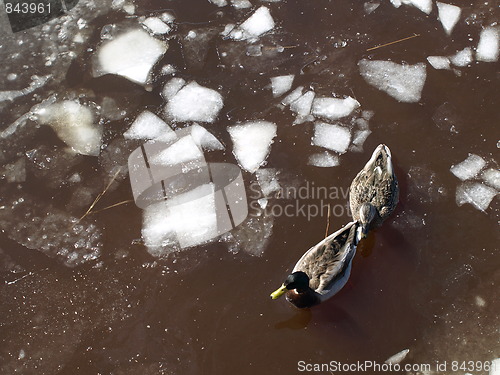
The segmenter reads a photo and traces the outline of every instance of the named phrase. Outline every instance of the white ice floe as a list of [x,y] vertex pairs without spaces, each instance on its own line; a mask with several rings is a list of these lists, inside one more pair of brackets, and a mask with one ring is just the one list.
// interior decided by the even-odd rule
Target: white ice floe
[[352,143],[357,146],[361,148],[368,137],[372,132],[369,130],[362,130],[358,131],[355,131]]
[[171,79],[164,85],[162,92],[162,97],[163,95],[164,99],[169,100],[173,98],[179,91],[181,88],[185,86],[186,82],[183,78],[175,77]]
[[271,80],[271,84],[273,96],[276,97],[283,95],[285,93],[290,90],[295,76],[293,74],[291,75],[287,75],[272,77]]
[[255,172],[259,167],[263,165],[270,152],[271,145],[277,134],[277,126],[273,123],[265,121],[251,121],[227,128],[233,143],[233,153],[241,167],[250,172]]
[[444,29],[449,36],[459,19],[461,14],[461,8],[457,6],[440,2],[437,2],[438,13],[438,17]]
[[365,2],[364,5],[364,9],[366,14],[370,14],[374,11],[380,6],[380,2],[375,1],[371,1],[369,2]]
[[358,63],[362,77],[371,85],[380,90],[385,92],[400,102],[404,102],[411,103],[420,101],[422,91],[426,78],[426,67],[424,63],[420,63],[413,65],[405,64],[401,65],[390,61],[384,61],[378,60],[372,61],[364,59]]
[[464,67],[470,64],[473,60],[472,49],[469,47],[467,47],[462,50],[457,52],[455,55],[449,57],[452,64],[459,67]]
[[465,182],[460,184],[457,188],[456,193],[456,202],[458,206],[462,206],[463,204],[468,203],[474,206],[475,208],[484,212],[489,206],[494,197],[498,194],[496,190],[492,188],[481,183],[475,182]]
[[500,171],[497,169],[493,169],[491,168],[484,171],[481,176],[484,182],[492,187],[496,188],[499,192],[500,190]]
[[149,252],[155,256],[167,255],[172,249],[189,247],[205,243],[218,236],[217,217],[215,207],[214,185],[212,183],[199,186],[185,193],[176,196],[168,200],[150,205],[143,211],[143,221],[142,236]]
[[485,160],[479,156],[474,154],[470,154],[467,159],[458,164],[451,166],[450,171],[457,177],[463,181],[470,179],[474,177],[483,169],[486,164]]
[[237,28],[232,31],[229,35],[234,39],[239,40],[252,39],[257,38],[263,34],[273,29],[275,25],[275,23],[272,17],[268,8],[264,6],[261,6],[247,19]]
[[388,358],[384,363],[389,364],[398,364],[402,362],[406,357],[410,350],[409,349],[405,349]]
[[322,168],[337,166],[340,164],[339,159],[339,157],[328,152],[329,151],[323,151],[325,152],[317,153],[313,154],[309,156],[308,163],[310,165],[318,167],[324,167]]
[[430,56],[426,58],[428,59],[427,60],[431,66],[435,69],[450,69],[450,61],[448,57],[442,56]]
[[168,102],[165,108],[166,114],[175,121],[185,121],[212,122],[216,119],[223,106],[223,99],[220,93],[214,90],[201,86],[195,82],[191,82],[179,90]]
[[299,124],[306,121],[313,121],[314,117],[311,115],[311,111],[315,94],[313,91],[308,91],[290,104],[290,110],[297,114],[294,124]]
[[100,76],[106,74],[115,74],[120,75],[134,82],[141,84],[145,84],[148,80],[151,71],[154,65],[167,50],[168,44],[149,35],[149,33],[142,29],[133,29],[122,34],[113,39],[102,44],[97,51],[97,59],[94,66],[94,76]]
[[217,6],[222,7],[226,6],[228,4],[227,1],[228,0],[207,0],[211,3]]
[[244,9],[252,7],[252,3],[248,0],[231,0],[231,5],[236,9]]
[[274,168],[262,168],[256,171],[256,175],[258,183],[264,196],[265,197],[269,197],[272,193],[276,193],[281,190],[281,186],[278,180],[278,171]]
[[303,86],[298,86],[300,87],[295,88],[291,93],[284,98],[281,102],[284,106],[289,105],[294,101],[298,99],[302,96],[303,88],[304,90]]
[[211,133],[203,127],[198,124],[193,124],[189,129],[191,135],[195,143],[204,150],[208,151],[223,150],[225,149],[224,145]]
[[177,69],[171,64],[167,64],[161,68],[161,74],[166,75],[172,75],[177,72]]
[[402,4],[402,0],[390,0],[390,1],[393,5],[394,7],[399,8]]
[[102,133],[102,127],[97,122],[92,109],[75,101],[68,100],[46,106],[39,109],[35,112],[37,119],[41,124],[50,125],[57,134],[59,138],[69,146],[76,152],[85,155],[97,156],[100,152]]
[[164,22],[159,18],[155,17],[150,17],[145,19],[142,23],[145,26],[153,33],[156,34],[161,35],[169,33],[171,31],[171,27]]
[[130,139],[151,140],[160,137],[160,136],[175,139],[175,132],[161,119],[150,111],[144,111],[138,115],[128,130],[123,134],[125,139]]
[[347,116],[352,113],[352,111],[360,106],[359,102],[351,97],[348,97],[344,99],[324,97],[316,97],[313,102],[312,109],[312,114],[315,116],[324,118],[330,120],[335,120]]
[[499,42],[500,32],[498,27],[487,27],[481,32],[479,41],[476,52],[476,60],[484,62],[494,62],[498,60],[499,56]]
[[151,162],[156,165],[171,166],[178,164],[199,161],[204,163],[204,156],[202,151],[199,146],[190,135],[181,138],[159,153],[151,158]]
[[430,14],[432,10],[432,1],[430,0],[401,0],[402,3],[405,4],[413,6],[425,13]]
[[341,154],[346,152],[348,148],[351,138],[351,134],[349,129],[345,127],[338,125],[323,123],[319,122],[314,124],[314,134],[312,140],[312,145],[320,146],[339,153]]

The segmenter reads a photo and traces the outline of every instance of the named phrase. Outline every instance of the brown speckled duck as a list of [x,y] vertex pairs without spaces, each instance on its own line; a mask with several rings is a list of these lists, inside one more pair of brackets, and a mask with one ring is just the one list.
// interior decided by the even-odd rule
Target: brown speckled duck
[[398,202],[399,196],[399,188],[397,179],[393,168],[391,152],[386,145],[381,144],[374,151],[371,158],[364,167],[357,175],[351,183],[349,195],[350,206],[354,221],[359,221],[361,227],[362,237],[366,237],[368,232],[371,227],[379,226],[394,210]]

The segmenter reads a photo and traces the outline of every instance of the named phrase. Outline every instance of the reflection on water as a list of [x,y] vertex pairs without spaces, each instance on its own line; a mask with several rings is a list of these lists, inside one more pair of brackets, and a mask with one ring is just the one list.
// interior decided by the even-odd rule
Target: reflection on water
[[[406,348],[410,350],[403,363],[433,364],[429,371],[412,370],[407,373],[451,373],[435,368],[436,361],[490,361],[500,356],[497,288],[499,282],[498,229],[498,74],[495,56],[499,13],[493,2],[454,2],[462,10],[449,36],[441,23],[445,17],[433,2],[415,2],[417,6],[386,1],[239,1],[191,0],[163,2],[152,0],[141,2],[80,2],[69,15],[2,40],[0,87],[0,219],[1,373],[44,374],[296,374],[299,360],[311,363],[383,361]],[[159,124],[176,130],[198,122],[226,148],[205,153],[209,163],[238,163],[253,170],[242,172],[252,215],[232,232],[207,244],[177,252],[165,251],[159,258],[147,252],[141,233],[143,226],[142,210],[135,206],[127,174],[127,156],[144,141],[122,137],[136,118],[147,109],[161,117]],[[283,300],[271,301],[268,294],[281,283],[301,255],[324,237],[328,219],[330,234],[350,221],[343,193],[379,143],[390,146],[401,190],[399,206],[390,218],[359,245],[349,282],[334,298],[310,310],[298,311]],[[133,32],[128,36],[156,51],[126,43],[102,60],[102,46],[129,29],[144,27],[148,32]],[[214,102],[204,94],[187,106],[167,105],[185,87],[198,87],[206,87]],[[253,131],[235,139],[226,128],[251,121],[265,121],[274,132]],[[332,197],[274,195],[308,186],[335,188],[339,195]],[[261,23],[246,22],[263,5]],[[478,368],[463,368],[455,373],[488,373]],[[64,112],[50,113],[51,109],[64,107],[56,103],[70,103]],[[329,220],[321,206],[334,208]],[[87,139],[86,149],[79,149],[80,140]],[[435,69],[437,61],[450,68]],[[285,214],[291,204],[294,214]]]

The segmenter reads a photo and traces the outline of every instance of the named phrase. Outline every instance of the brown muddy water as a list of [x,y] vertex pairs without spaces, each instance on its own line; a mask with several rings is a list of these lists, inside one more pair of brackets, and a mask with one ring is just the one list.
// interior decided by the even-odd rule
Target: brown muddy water
[[[499,282],[498,182],[483,176],[486,170],[498,171],[499,125],[499,63],[482,61],[475,54],[482,30],[491,26],[498,34],[499,7],[494,1],[454,1],[462,13],[450,36],[444,32],[434,1],[429,15],[410,5],[394,6],[388,1],[236,1],[220,7],[206,0],[95,2],[81,0],[67,15],[25,31],[5,34],[1,42],[0,237],[1,312],[0,317],[0,374],[200,374],[391,373],[379,367],[394,354],[409,348],[398,374],[487,374],[490,362],[500,357]],[[135,205],[126,169],[128,155],[139,143],[124,140],[123,135],[138,115],[146,109],[164,118],[162,88],[174,75],[218,91],[224,103],[214,122],[200,123],[223,143],[227,150],[208,153],[211,161],[236,163],[227,126],[251,120],[265,120],[277,124],[277,134],[263,170],[277,171],[282,193],[269,197],[264,211],[255,201],[262,197],[255,173],[243,172],[251,216],[228,236],[175,252],[167,246],[150,253],[141,236],[144,211]],[[391,217],[359,245],[348,284],[328,302],[309,310],[298,310],[283,300],[272,301],[268,295],[281,284],[303,252],[323,238],[329,220],[329,234],[350,221],[345,194],[351,181],[380,142],[390,146],[401,189],[399,206]],[[351,147],[339,156],[339,166],[319,167],[308,164],[309,156],[326,149],[311,144],[315,125],[311,118],[294,126],[295,114],[280,103],[287,94],[272,97],[270,77],[295,74],[291,90],[301,85],[322,97],[353,97],[361,106],[340,120],[314,120],[340,124],[354,136],[359,118],[367,117],[371,133],[361,147]],[[113,24],[120,31],[137,26],[145,18],[167,12],[175,17],[168,33],[154,37],[168,42],[168,51],[154,64],[147,84],[136,84],[117,74],[95,76],[93,63],[102,40],[113,39]],[[97,156],[70,153],[64,140],[35,116],[36,106],[49,101],[74,100],[92,109],[95,123],[104,129]],[[358,62],[364,59],[425,65],[426,76],[420,100],[400,102],[361,77]],[[235,40],[220,35],[227,24],[240,24],[262,5],[269,9],[275,27],[252,40]],[[427,56],[450,56],[471,47],[471,61],[438,71],[428,63]],[[449,169],[467,159],[471,153],[483,159],[482,165],[463,183]],[[472,201],[489,194],[485,207],[458,203],[470,183],[477,187],[465,193]],[[116,177],[89,215],[78,222],[112,178]],[[190,121],[169,122],[175,129],[190,125]],[[325,204],[333,209],[329,219],[324,208]],[[175,73],[162,68],[170,63]],[[372,49],[411,36],[404,41]]]

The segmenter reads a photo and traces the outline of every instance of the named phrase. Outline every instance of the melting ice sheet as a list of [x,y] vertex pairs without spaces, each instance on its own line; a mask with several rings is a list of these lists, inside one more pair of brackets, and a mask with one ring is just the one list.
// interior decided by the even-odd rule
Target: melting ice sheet
[[68,100],[42,107],[35,112],[37,119],[41,124],[50,125],[61,139],[76,152],[85,155],[90,155],[94,156],[98,155],[101,147],[102,127],[97,122],[92,109],[77,102]]

